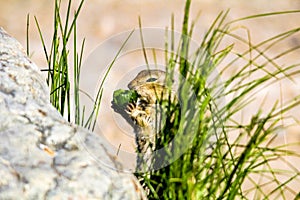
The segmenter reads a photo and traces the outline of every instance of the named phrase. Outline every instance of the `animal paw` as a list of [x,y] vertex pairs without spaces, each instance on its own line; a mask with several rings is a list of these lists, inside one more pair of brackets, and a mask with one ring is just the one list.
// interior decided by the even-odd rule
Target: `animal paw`
[[129,103],[126,108],[126,110],[125,110],[127,114],[128,114],[135,124],[140,125],[138,126],[144,127],[146,125],[145,120],[147,117],[147,113],[144,111],[139,108],[141,107],[138,107],[136,103]]
[[126,108],[125,112],[130,115],[132,115],[132,114],[136,108],[137,107],[135,103],[133,102],[134,103],[129,103],[126,107]]

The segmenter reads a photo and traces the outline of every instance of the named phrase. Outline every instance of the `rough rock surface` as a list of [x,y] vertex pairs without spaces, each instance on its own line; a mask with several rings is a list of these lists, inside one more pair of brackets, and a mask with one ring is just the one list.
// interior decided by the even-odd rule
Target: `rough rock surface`
[[[140,186],[133,175],[120,172],[121,166],[117,162],[114,157],[108,154],[104,146],[103,139],[96,135],[66,122],[49,102],[48,89],[37,68],[28,58],[20,44],[0,27],[0,144],[0,199],[144,199],[145,197]],[[98,155],[96,159],[91,155]]]

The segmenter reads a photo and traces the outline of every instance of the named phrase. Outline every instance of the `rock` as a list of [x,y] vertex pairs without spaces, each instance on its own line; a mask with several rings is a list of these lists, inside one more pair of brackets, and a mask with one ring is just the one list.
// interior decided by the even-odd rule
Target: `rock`
[[[49,91],[45,82],[42,78],[36,65],[29,60],[20,44],[0,27],[0,143],[0,199],[131,199],[146,199],[141,187],[133,175],[122,172],[122,168],[114,156],[110,155],[104,145],[104,139],[84,129],[68,123],[49,102]],[[95,151],[97,155],[97,160],[93,157]]]

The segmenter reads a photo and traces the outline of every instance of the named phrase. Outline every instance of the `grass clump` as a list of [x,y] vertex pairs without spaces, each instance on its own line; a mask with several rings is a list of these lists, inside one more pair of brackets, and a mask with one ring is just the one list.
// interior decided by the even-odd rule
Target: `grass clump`
[[[179,72],[181,76],[178,80],[179,84],[178,95],[179,100],[174,107],[172,102],[165,104],[163,113],[167,113],[167,120],[160,133],[161,137],[157,138],[156,151],[165,148],[164,154],[158,154],[154,157],[153,166],[156,170],[136,174],[142,184],[148,192],[148,199],[282,199],[297,198],[298,193],[297,188],[290,186],[300,181],[299,168],[289,161],[290,157],[299,158],[299,152],[287,149],[291,144],[274,145],[274,141],[283,128],[284,114],[299,105],[299,97],[284,104],[278,101],[267,112],[261,106],[257,113],[253,113],[251,118],[248,122],[237,121],[236,116],[250,103],[254,100],[253,96],[261,88],[284,79],[292,79],[295,75],[299,75],[298,64],[282,67],[275,62],[277,58],[282,57],[299,48],[298,46],[281,53],[275,58],[269,58],[265,52],[273,46],[299,31],[300,29],[296,28],[267,39],[257,44],[252,44],[251,41],[234,34],[235,27],[231,28],[236,23],[245,20],[254,20],[264,17],[295,13],[300,11],[291,11],[261,14],[226,22],[227,12],[221,12],[214,21],[196,50],[191,52],[192,35],[194,22],[189,28],[189,13],[191,1],[186,0],[185,13],[182,25],[182,36],[176,51],[174,37],[174,25],[172,24],[171,36],[166,40],[166,70],[169,77],[174,78],[173,74]],[[209,77],[215,70],[219,70],[219,75],[225,74],[236,63],[243,63],[236,73],[226,80],[220,80],[220,75],[208,84]],[[222,45],[226,38],[234,39],[238,42],[249,45],[245,52],[234,53],[234,44]],[[222,63],[229,55],[234,55],[233,61],[221,69]],[[254,73],[256,78],[249,79]],[[159,165],[165,166],[159,169]],[[255,73],[260,72],[260,76]]]
[[[94,130],[99,111],[103,89],[103,84],[99,89],[97,95],[93,100],[94,104],[93,109],[87,116],[87,119],[84,118],[85,114],[85,106],[82,106],[80,102],[80,95],[81,91],[79,86],[85,40],[82,41],[78,50],[77,33],[77,20],[85,0],[80,0],[78,5],[72,14],[72,9],[73,5],[71,0],[66,1],[66,12],[64,19],[61,14],[65,11],[62,7],[62,0],[54,0],[54,7],[53,32],[50,51],[44,40],[40,26],[36,17],[34,17],[38,30],[45,55],[48,68],[41,71],[47,71],[47,83],[50,89],[50,100],[53,105],[61,114],[61,115],[66,117],[68,121],[79,125],[89,129]],[[27,17],[27,54],[29,54],[29,41],[28,37],[29,21],[29,17]],[[70,81],[70,76],[71,68],[73,68],[73,85]],[[72,110],[72,105],[74,105],[74,109]],[[74,95],[71,97],[71,93]]]

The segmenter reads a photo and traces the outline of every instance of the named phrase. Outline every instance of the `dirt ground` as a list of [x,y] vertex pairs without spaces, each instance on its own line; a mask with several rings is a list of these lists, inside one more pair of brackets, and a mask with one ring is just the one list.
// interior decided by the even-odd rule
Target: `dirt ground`
[[[166,26],[170,26],[171,15],[174,14],[175,28],[180,33],[184,7],[184,1],[174,0],[147,0],[143,1],[131,0],[118,1],[114,0],[90,0],[85,2],[80,15],[77,27],[79,40],[86,39],[85,54],[84,58],[86,59],[82,82],[83,91],[89,92],[91,96],[95,96],[95,89],[105,68],[99,64],[90,63],[95,52],[104,47],[104,51],[115,52],[123,41],[112,37],[138,27],[138,15],[142,20],[142,26],[154,28],[164,31]],[[0,25],[9,33],[19,40],[24,47],[26,46],[26,15],[30,13],[30,50],[32,54],[32,60],[41,68],[45,68],[46,64],[40,40],[33,17],[36,16],[43,32],[46,44],[50,44],[53,27],[52,23],[53,1],[45,0],[0,0]],[[126,124],[119,116],[114,113],[110,107],[110,103],[112,96],[112,91],[122,87],[126,89],[126,81],[131,80],[138,71],[134,71],[142,58],[131,52],[128,56],[124,55],[118,60],[117,69],[112,71],[113,76],[107,80],[104,100],[96,132],[105,136],[110,144],[114,145],[114,152],[118,148],[121,142],[124,154],[134,152],[134,139],[131,127]],[[225,0],[193,0],[191,13],[194,19],[201,10],[200,16],[194,30],[195,41],[200,41],[203,34],[209,27],[220,12],[230,9],[227,20],[231,20],[260,13],[294,10],[300,9],[300,2],[292,0],[257,0],[247,1]],[[239,29],[238,33],[243,37],[247,37],[247,31],[249,31],[253,45],[280,33],[300,26],[300,12],[299,14],[283,15],[272,17],[267,17],[257,20],[250,20],[235,24],[234,27]],[[257,108],[258,103],[267,95],[267,107],[279,98],[287,100],[299,95],[300,88],[299,84],[300,78],[296,77],[293,81],[285,80],[268,88],[258,95],[258,100],[242,112],[239,117],[244,120],[248,119]],[[290,48],[300,44],[300,35],[298,34],[290,37],[267,52],[269,56],[273,57]],[[287,129],[288,134],[281,136],[282,141],[300,141],[300,134],[299,127],[294,127]],[[277,61],[283,66],[287,66],[293,63],[299,63],[299,50],[294,52]],[[299,111],[295,109],[290,113],[299,120]],[[242,44],[236,44],[236,52],[245,48]],[[235,72],[237,66],[233,66],[231,72]],[[286,124],[294,123],[293,119]],[[103,63],[106,58],[101,57]],[[231,74],[224,74],[225,78]]]

